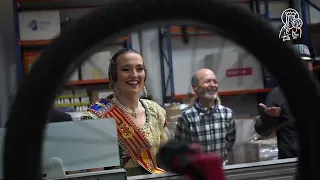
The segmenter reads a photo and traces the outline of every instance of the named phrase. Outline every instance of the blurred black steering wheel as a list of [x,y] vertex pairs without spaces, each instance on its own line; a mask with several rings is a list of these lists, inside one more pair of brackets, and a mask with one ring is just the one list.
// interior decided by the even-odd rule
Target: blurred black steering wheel
[[41,157],[43,138],[48,111],[51,107],[57,93],[63,86],[72,72],[84,62],[87,57],[108,43],[112,42],[116,36],[146,27],[155,27],[174,24],[205,28],[215,32],[235,42],[251,53],[263,64],[267,67],[277,80],[285,94],[292,111],[297,120],[300,136],[300,145],[301,149],[299,157],[297,176],[299,179],[310,180],[320,179],[320,172],[317,168],[320,161],[317,148],[320,114],[318,109],[320,105],[320,98],[318,84],[289,44],[282,42],[269,24],[262,19],[241,8],[234,4],[220,0],[114,0],[102,7],[95,10],[84,17],[73,26],[69,28],[45,48],[39,59],[34,65],[28,76],[20,87],[17,93],[9,115],[8,126],[6,133],[3,158],[4,166],[4,179],[9,180],[41,180]]

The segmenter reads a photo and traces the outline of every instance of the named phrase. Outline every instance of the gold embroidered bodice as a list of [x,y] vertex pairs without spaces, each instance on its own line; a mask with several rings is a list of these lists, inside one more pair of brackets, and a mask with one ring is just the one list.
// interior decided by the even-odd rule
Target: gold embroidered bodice
[[[150,150],[152,158],[155,162],[156,158],[155,157],[158,151],[161,144],[167,141],[168,137],[164,131],[164,128],[166,124],[166,115],[165,111],[161,106],[154,102],[150,100],[144,99],[140,99],[141,104],[145,108],[146,118],[146,122],[144,126],[139,129],[142,135],[146,137],[147,140],[151,147],[151,150]],[[117,105],[114,99],[101,99],[89,106],[88,110],[83,113],[82,119],[96,119],[103,118],[112,117],[111,112],[109,115],[108,110],[111,108],[117,108],[121,110]],[[121,166],[123,168],[128,169],[140,166],[133,158],[129,156],[127,152],[125,152],[124,148],[120,146]],[[129,117],[125,111],[121,111],[125,117]],[[98,111],[104,111],[107,112],[103,115]],[[111,105],[105,106],[105,105],[107,101]]]

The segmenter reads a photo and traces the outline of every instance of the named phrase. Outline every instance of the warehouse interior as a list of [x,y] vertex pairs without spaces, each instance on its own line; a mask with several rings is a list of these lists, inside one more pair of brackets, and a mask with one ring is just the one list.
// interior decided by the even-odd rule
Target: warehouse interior
[[[148,71],[146,85],[148,98],[165,108],[167,124],[171,139],[174,136],[178,119],[184,111],[193,106],[196,96],[192,88],[191,79],[194,73],[201,68],[211,69],[216,75],[219,83],[219,96],[222,105],[232,109],[237,131],[237,136],[233,149],[233,163],[225,167],[228,179],[266,179],[271,176],[272,172],[277,172],[279,178],[293,179],[296,159],[278,160],[277,137],[274,133],[268,137],[262,137],[255,131],[254,124],[259,115],[259,103],[265,103],[268,94],[273,88],[277,87],[277,83],[268,70],[259,63],[252,54],[231,41],[211,32],[193,27],[187,27],[188,43],[183,42],[182,28],[178,26],[169,26],[149,29],[120,36],[115,41],[94,54],[74,72],[56,98],[53,108],[70,115],[76,123],[90,105],[101,98],[105,98],[115,92],[110,86],[108,71],[110,60],[114,53],[123,48],[131,48],[141,53]],[[1,128],[5,129],[10,107],[18,87],[23,81],[45,47],[49,46],[50,42],[88,12],[92,11],[108,2],[108,0],[1,0],[0,5],[1,12],[0,23],[0,118]],[[263,18],[273,26],[275,31],[279,32],[283,24],[281,17],[286,8],[293,8],[298,12],[303,23],[302,30],[303,36],[294,43],[307,45],[314,59],[313,66],[314,75],[319,79],[320,71],[320,0],[229,0],[239,6]],[[56,178],[74,178],[85,179],[96,175],[83,170],[89,166],[98,165],[108,160],[94,163],[68,165],[67,160],[72,154],[76,154],[74,158],[87,150],[76,152],[68,152],[61,147],[61,151],[66,154],[63,165],[68,174],[62,173],[62,177],[46,176],[47,179]],[[164,179],[168,178],[185,179],[169,173],[170,177],[160,176],[152,176],[123,177],[126,171],[108,170],[100,179],[107,177],[111,179]],[[52,130],[59,129],[64,133],[71,133],[72,125],[62,123],[56,123],[49,133],[58,134]],[[116,153],[109,161],[109,166],[118,159],[117,149],[110,148],[106,151]],[[243,168],[242,175],[238,175],[236,169]],[[62,145],[56,142],[51,147]],[[111,124],[100,124],[102,128]],[[118,147],[117,142],[109,146]],[[52,154],[54,150],[45,150]]]

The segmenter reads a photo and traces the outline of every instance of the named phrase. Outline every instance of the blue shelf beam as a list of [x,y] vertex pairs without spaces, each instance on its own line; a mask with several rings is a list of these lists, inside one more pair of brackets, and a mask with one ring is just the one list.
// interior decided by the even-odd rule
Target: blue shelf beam
[[269,19],[270,18],[269,11],[269,1],[268,0],[264,0],[265,11],[264,16],[265,19]]
[[256,14],[260,15],[261,11],[260,13],[261,10],[260,9],[260,0],[255,0],[255,2]]
[[19,43],[20,39],[19,26],[18,9],[18,5],[15,0],[13,4],[14,20],[15,27],[16,41],[16,48],[17,64],[18,80],[18,84],[20,84],[22,82],[24,74],[23,73],[24,70],[23,69],[22,54],[21,47]]
[[128,35],[128,40],[126,40],[126,44],[127,48],[133,49],[132,48],[132,36],[130,35]]
[[309,34],[309,30],[308,26],[309,22],[308,21],[308,14],[307,16],[308,10],[308,6],[310,6],[314,8],[315,9],[320,12],[320,10],[319,6],[318,6],[312,2],[308,0],[301,0],[301,15],[303,23],[303,40],[304,44],[310,47]]
[[163,103],[167,102],[166,101],[166,94],[167,90],[166,85],[165,66],[165,59],[166,57],[164,53],[163,46],[163,28],[158,28],[159,45],[159,51],[160,61],[161,81],[162,89]]
[[170,27],[167,27],[166,30],[166,34],[167,50],[168,61],[169,75],[170,84],[171,94],[171,101],[174,102],[174,80],[173,71],[172,54],[172,43],[171,36]]
[[308,26],[307,9],[308,4],[308,0],[301,0],[301,16],[303,24],[302,31],[303,29],[303,43],[308,46],[310,47],[309,37]]
[[320,12],[320,8],[315,4],[312,2],[308,0],[306,0],[309,5],[314,8],[318,11]]
[[[170,94],[171,102],[175,102],[174,95],[174,82],[172,56],[172,36],[170,31],[170,27],[165,27],[167,28],[159,28],[158,32],[159,34],[159,45],[160,55],[161,75],[162,84],[163,102],[166,103],[167,101],[167,94],[169,86],[170,86]],[[167,52],[166,54],[163,47],[164,45],[164,38],[166,38],[166,48]],[[168,77],[166,77],[166,66],[168,70]]]

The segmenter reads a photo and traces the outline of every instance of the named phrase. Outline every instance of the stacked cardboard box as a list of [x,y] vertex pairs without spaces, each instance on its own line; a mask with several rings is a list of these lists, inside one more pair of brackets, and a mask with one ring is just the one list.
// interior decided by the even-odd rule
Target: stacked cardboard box
[[179,117],[182,113],[183,112],[179,110],[179,103],[169,103],[171,104],[167,104],[166,108],[165,106],[167,121],[167,127],[170,133],[171,137],[175,136],[174,135],[174,132],[176,128],[176,123]]
[[171,103],[167,103],[165,107],[167,119],[167,127],[170,133],[171,137],[171,139],[174,135],[175,130],[176,128],[176,124],[178,119],[181,115],[184,110],[189,107],[189,104]]

